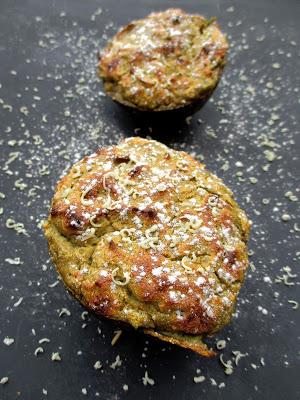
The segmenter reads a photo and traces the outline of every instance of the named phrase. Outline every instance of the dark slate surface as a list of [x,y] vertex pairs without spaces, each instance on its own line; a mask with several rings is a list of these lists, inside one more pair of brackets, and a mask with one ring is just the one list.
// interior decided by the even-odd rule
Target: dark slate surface
[[[1,214],[0,315],[0,380],[7,376],[10,381],[0,386],[0,399],[127,399],[262,399],[296,399],[300,397],[299,376],[299,309],[293,310],[288,300],[299,301],[299,180],[299,113],[300,103],[299,84],[300,4],[298,0],[215,1],[210,0],[162,1],[18,0],[0,0],[0,69],[1,173],[0,190],[6,197],[0,199]],[[213,347],[218,339],[225,339],[228,345],[222,352],[225,360],[230,359],[235,349],[248,354],[241,359],[232,376],[226,376],[218,358],[207,360],[180,348],[169,346],[127,328],[114,348],[109,344],[118,325],[91,315],[81,315],[83,308],[67,294],[60,282],[55,286],[57,275],[49,259],[46,243],[38,224],[46,215],[57,178],[77,159],[103,145],[117,142],[120,137],[136,134],[153,136],[175,148],[185,149],[201,159],[230,186],[253,222],[250,245],[252,265],[239,298],[237,312],[229,326],[209,341]],[[96,53],[119,26],[155,10],[164,9],[170,6],[184,7],[188,11],[217,16],[232,45],[229,62],[221,84],[210,102],[190,120],[169,118],[157,123],[138,115],[132,115],[103,96],[101,86],[95,74]],[[27,234],[18,234],[5,226],[8,218],[24,224]],[[142,380],[146,370],[156,384],[144,386]],[[115,369],[109,368],[118,354],[123,364]],[[50,361],[52,352],[60,352],[61,362]],[[192,377],[205,375],[205,382],[195,384]],[[284,276],[291,285],[276,282],[276,276]],[[100,371],[92,367],[98,359],[104,365]],[[8,346],[3,343],[5,337],[14,338],[14,343]],[[65,307],[72,315],[58,315]],[[40,346],[45,351],[35,356],[34,351]],[[47,338],[51,341],[38,344],[41,338]]]

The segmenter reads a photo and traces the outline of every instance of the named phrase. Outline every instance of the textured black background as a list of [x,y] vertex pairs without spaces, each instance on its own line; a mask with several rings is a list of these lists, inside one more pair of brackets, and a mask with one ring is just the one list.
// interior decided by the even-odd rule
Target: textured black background
[[[9,383],[0,386],[0,399],[78,399],[82,398],[119,399],[258,399],[296,399],[300,397],[299,370],[299,310],[293,310],[288,300],[299,300],[299,232],[295,231],[294,223],[299,222],[299,202],[291,202],[284,195],[288,190],[299,196],[299,115],[300,101],[299,86],[300,2],[296,0],[217,1],[213,0],[167,1],[15,0],[0,0],[0,99],[1,167],[5,166],[10,152],[19,151],[18,159],[9,164],[12,176],[1,170],[0,190],[7,196],[0,203],[4,210],[1,216],[0,277],[0,377],[9,376]],[[227,339],[224,359],[229,359],[234,349],[248,354],[228,378],[217,358],[208,360],[182,349],[166,345],[132,330],[125,330],[116,346],[109,345],[117,325],[90,315],[82,320],[82,307],[66,293],[61,283],[54,287],[48,287],[58,279],[49,259],[46,243],[37,224],[46,216],[55,183],[64,170],[80,157],[102,145],[117,142],[122,136],[151,134],[173,147],[193,152],[228,184],[253,221],[250,249],[254,254],[251,259],[256,269],[250,270],[240,296],[236,314],[230,325],[209,342],[214,347],[217,339]],[[130,20],[170,6],[176,6],[208,16],[217,16],[232,45],[224,78],[213,98],[191,121],[169,118],[157,124],[143,116],[131,115],[101,95],[101,85],[95,76],[96,52],[116,29]],[[289,266],[296,277],[289,279],[296,284],[290,287],[274,281],[283,266]],[[261,134],[275,141],[278,146],[272,149],[278,157],[271,163],[267,160]],[[29,236],[19,234],[4,227],[8,217],[24,224]],[[33,356],[39,339],[49,337],[50,343],[41,344],[45,353]],[[146,369],[155,382],[154,386],[144,386],[141,379]],[[119,353],[123,365],[115,370],[109,367]],[[197,369],[207,378],[204,382],[195,384],[192,377],[199,375]],[[20,178],[28,185],[23,191],[15,187],[14,182]],[[62,362],[51,362],[51,353],[57,351],[61,354]],[[16,341],[9,347],[1,343],[6,335]],[[224,388],[213,387],[210,378],[226,383]],[[12,265],[4,259],[20,257],[22,264]],[[101,372],[92,367],[97,359],[104,365]],[[58,316],[64,306],[71,312],[71,316]],[[280,219],[287,212],[292,219],[285,223]],[[36,196],[30,196],[28,190],[37,185]],[[20,112],[22,105],[30,110],[27,116]],[[90,19],[99,6],[103,13]],[[24,301],[17,307],[13,306],[21,296]],[[128,393],[121,389],[125,383],[129,386]],[[13,106],[11,113],[3,104]],[[87,388],[87,396],[83,395],[81,388]],[[270,203],[263,205],[262,199],[268,199]],[[269,163],[268,172],[261,168]],[[41,393],[44,387],[49,395]],[[272,112],[279,116],[272,119]]]

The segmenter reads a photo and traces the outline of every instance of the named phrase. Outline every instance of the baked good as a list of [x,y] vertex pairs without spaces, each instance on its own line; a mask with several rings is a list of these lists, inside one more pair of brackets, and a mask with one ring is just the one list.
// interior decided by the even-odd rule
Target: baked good
[[163,111],[172,110],[204,102],[212,93],[219,82],[226,59],[226,55],[228,47],[227,41],[214,19],[208,20],[202,16],[188,14],[179,9],[169,9],[165,11],[152,13],[145,18],[131,22],[117,33],[102,52],[100,56],[99,67],[99,75],[103,79],[105,91],[115,100],[122,104],[142,110],[151,111]]
[[125,139],[119,145],[103,148],[77,162],[57,185],[45,231],[53,261],[66,286],[87,308],[104,317],[123,321],[152,335],[190,349],[207,356],[215,354],[202,342],[202,338],[217,331],[229,322],[248,265],[246,244],[249,231],[249,220],[233,199],[231,191],[218,178],[185,152],[175,151],[156,141],[136,137]]

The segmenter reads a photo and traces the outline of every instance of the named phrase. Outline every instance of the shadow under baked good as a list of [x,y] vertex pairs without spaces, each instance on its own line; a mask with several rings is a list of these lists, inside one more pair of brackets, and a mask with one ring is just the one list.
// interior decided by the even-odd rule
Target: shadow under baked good
[[202,99],[201,103],[194,104],[174,110],[157,112],[141,111],[112,101],[110,107],[119,126],[124,134],[129,137],[137,135],[137,136],[144,137],[151,136],[152,139],[157,140],[167,145],[169,145],[175,142],[182,142],[189,143],[191,140],[191,131],[187,119],[201,109],[208,99],[209,98]]

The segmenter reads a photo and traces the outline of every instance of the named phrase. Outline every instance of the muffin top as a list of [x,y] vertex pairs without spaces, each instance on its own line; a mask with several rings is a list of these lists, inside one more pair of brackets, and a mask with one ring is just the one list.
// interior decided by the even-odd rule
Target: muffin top
[[156,335],[174,336],[174,341],[186,347],[193,335],[201,335],[215,332],[229,321],[248,264],[246,244],[249,230],[249,223],[244,213],[233,199],[231,191],[212,173],[186,153],[173,150],[158,142],[139,138],[129,138],[114,146],[103,148],[75,164],[67,175],[59,181],[53,200],[50,215],[45,227],[52,257],[66,285],[80,301],[90,309],[101,315],[126,322],[136,327],[141,327]]
[[213,20],[207,20],[201,15],[190,15],[179,9],[169,9],[163,12],[152,13],[144,19],[134,21],[119,31],[108,45],[102,52],[99,64],[99,74],[103,78],[105,91],[115,100],[126,105],[144,110],[159,111],[176,109],[193,103],[210,95],[219,81],[224,64],[228,46],[225,38]]

